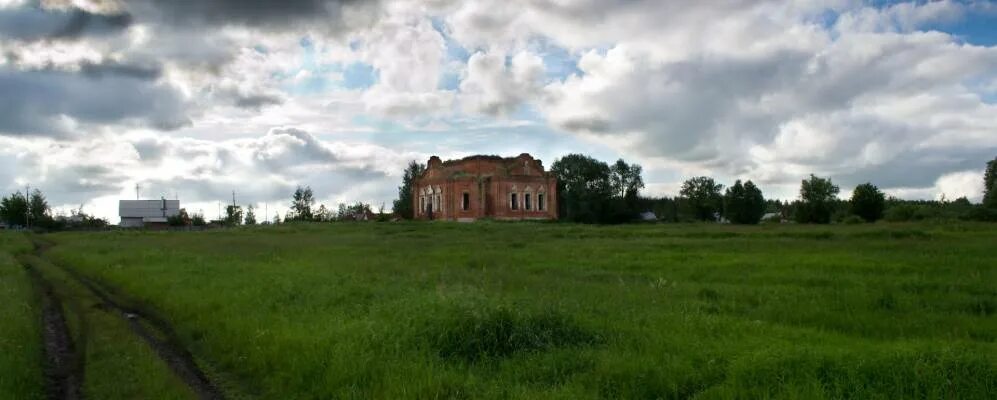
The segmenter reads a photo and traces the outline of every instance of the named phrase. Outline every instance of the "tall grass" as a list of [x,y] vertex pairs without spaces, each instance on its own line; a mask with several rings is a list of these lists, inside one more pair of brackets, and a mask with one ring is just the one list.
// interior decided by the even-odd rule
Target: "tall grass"
[[134,334],[120,314],[104,304],[83,286],[63,271],[40,258],[33,256],[25,256],[24,261],[34,268],[52,285],[54,293],[60,298],[70,334],[78,351],[82,351],[84,364],[82,391],[85,398],[102,399],[193,399],[194,395],[143,340]]
[[598,336],[582,328],[561,314],[551,311],[534,315],[524,315],[508,308],[502,307],[494,309],[473,309],[464,311],[435,322],[426,334],[432,346],[445,358],[455,358],[471,362],[507,357],[522,352],[538,352],[560,347],[590,345],[598,342]]
[[997,266],[993,254],[997,228],[980,224],[887,224],[817,227],[795,225],[747,227],[698,225],[582,226],[559,224],[500,224],[373,223],[296,225],[211,232],[134,232],[57,234],[53,257],[111,285],[166,314],[193,352],[230,376],[248,392],[266,398],[773,398],[994,398],[997,372]]
[[42,366],[42,349],[40,327],[40,312],[29,280],[24,270],[13,255],[30,250],[30,244],[21,234],[0,231],[0,393],[11,398],[26,399],[39,399],[43,397]]

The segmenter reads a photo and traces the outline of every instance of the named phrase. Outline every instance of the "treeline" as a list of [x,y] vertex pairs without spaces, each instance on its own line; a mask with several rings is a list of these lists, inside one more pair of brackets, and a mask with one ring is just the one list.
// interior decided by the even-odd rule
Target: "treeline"
[[279,212],[274,214],[271,220],[267,216],[257,217],[258,208],[250,204],[245,207],[235,204],[226,205],[224,216],[220,220],[214,221],[206,221],[201,213],[189,214],[185,209],[181,209],[178,215],[167,219],[170,226],[203,226],[212,224],[226,226],[253,225],[268,225],[295,222],[327,222],[350,221],[386,221],[390,219],[390,214],[385,213],[383,204],[375,213],[369,203],[358,202],[351,204],[339,204],[337,210],[331,210],[321,203],[316,209],[314,191],[308,186],[298,186],[291,196],[291,200],[288,211],[282,217]]
[[728,189],[708,177],[696,177],[685,181],[677,198],[654,198],[640,196],[640,192],[645,186],[640,165],[620,159],[611,165],[586,155],[570,154],[554,161],[550,170],[558,181],[558,203],[560,220],[569,222],[611,224],[644,220],[679,221],[726,221],[749,224],[758,222],[767,210],[767,204],[760,189],[751,181],[738,181]]
[[831,179],[812,175],[801,181],[798,198],[792,201],[767,200],[759,187],[750,180],[738,180],[728,188],[709,177],[695,177],[685,181],[677,197],[645,197],[638,194],[644,187],[640,166],[620,160],[611,166],[590,156],[571,154],[553,162],[551,170],[558,180],[560,220],[584,223],[619,223],[651,219],[647,213],[653,213],[653,220],[671,222],[713,221],[740,224],[756,224],[765,219],[773,222],[826,223],[853,223],[872,222],[882,219],[889,221],[909,221],[929,219],[954,219],[984,221],[997,221],[997,158],[987,163],[984,178],[983,204],[973,204],[964,197],[953,200],[916,201],[887,198],[881,190],[871,183],[859,184],[847,199],[839,199],[840,189]]
[[29,228],[48,231],[79,229],[101,229],[109,225],[108,220],[87,214],[82,211],[82,206],[78,209],[71,210],[70,215],[58,214],[53,214],[46,198],[38,188],[26,195],[19,192],[0,198],[0,221],[10,228]]
[[558,203],[560,219],[573,222],[610,224],[628,222],[632,220],[642,211],[639,202],[639,191],[645,187],[642,176],[642,167],[637,164],[630,164],[621,159],[611,165],[588,156],[579,154],[570,154],[555,161],[549,171],[558,179]]
[[[677,197],[642,197],[640,192],[645,186],[640,165],[620,159],[611,165],[586,155],[570,154],[554,161],[549,171],[558,179],[558,208],[560,221],[583,223],[613,224],[652,220],[667,222],[709,221],[742,224],[756,224],[763,221],[827,224],[872,222],[882,219],[890,221],[905,221],[929,219],[956,219],[986,221],[997,221],[997,158],[987,163],[983,204],[972,204],[965,197],[954,200],[916,201],[887,198],[879,188],[871,183],[859,184],[847,199],[839,199],[840,188],[829,178],[812,175],[801,181],[798,198],[792,201],[766,200],[760,187],[750,180],[737,180],[729,188],[704,175],[685,180]],[[405,169],[393,213],[404,220],[413,218],[412,189],[415,179],[426,169],[425,165],[412,161]]]

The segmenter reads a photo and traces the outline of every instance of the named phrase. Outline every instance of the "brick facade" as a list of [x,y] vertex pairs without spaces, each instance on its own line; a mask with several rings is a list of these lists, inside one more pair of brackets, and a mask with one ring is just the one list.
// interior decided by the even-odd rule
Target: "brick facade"
[[416,180],[413,190],[413,207],[416,219],[435,219],[471,221],[481,218],[517,220],[544,220],[557,219],[557,189],[556,180],[550,173],[545,171],[542,162],[525,153],[511,159],[494,156],[472,156],[457,160],[442,161],[437,155],[430,158],[425,172]]

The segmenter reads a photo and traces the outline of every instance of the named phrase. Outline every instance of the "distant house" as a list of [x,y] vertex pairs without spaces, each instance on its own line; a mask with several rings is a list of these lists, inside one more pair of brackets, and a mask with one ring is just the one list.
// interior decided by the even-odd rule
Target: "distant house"
[[646,211],[641,213],[640,212],[639,218],[641,221],[650,222],[657,221],[657,218],[655,214],[651,211]]
[[179,205],[179,200],[170,200],[163,199],[159,200],[119,200],[119,208],[120,226],[130,228],[159,227],[163,227],[167,226],[169,217],[178,216],[180,208]]
[[778,221],[782,219],[782,217],[780,213],[776,212],[769,212],[771,213],[766,213],[762,216],[761,220],[763,221],[776,220]]

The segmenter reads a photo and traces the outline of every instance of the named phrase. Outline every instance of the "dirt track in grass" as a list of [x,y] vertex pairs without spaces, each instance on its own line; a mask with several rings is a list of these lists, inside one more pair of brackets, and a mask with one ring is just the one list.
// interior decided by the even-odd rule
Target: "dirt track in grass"
[[42,332],[45,355],[44,371],[46,384],[46,398],[51,399],[70,400],[83,398],[81,389],[83,381],[83,359],[72,338],[63,313],[62,301],[53,289],[51,284],[35,269],[22,261],[25,268],[39,297],[42,308]]
[[64,268],[72,276],[102,301],[104,305],[115,312],[128,322],[130,329],[150,346],[164,363],[179,377],[202,399],[224,399],[221,391],[214,385],[197,365],[191,354],[180,344],[171,326],[164,320],[142,310],[124,305],[99,284],[68,269]]
[[[98,282],[79,274],[71,268],[51,262],[64,271],[101,301],[101,307],[116,314],[126,321],[131,331],[143,340],[168,367],[201,399],[209,400],[224,399],[223,393],[198,366],[190,352],[179,341],[171,325],[164,319],[147,310],[131,306],[114,294],[114,291]],[[52,366],[46,373],[50,382],[49,399],[82,399],[81,388],[84,364],[79,352],[75,351],[69,332],[61,311],[61,303],[49,283],[35,270],[25,264],[44,296],[44,329],[46,352]],[[33,239],[36,255],[43,258],[51,244],[41,240]]]

